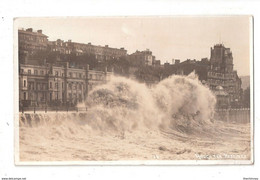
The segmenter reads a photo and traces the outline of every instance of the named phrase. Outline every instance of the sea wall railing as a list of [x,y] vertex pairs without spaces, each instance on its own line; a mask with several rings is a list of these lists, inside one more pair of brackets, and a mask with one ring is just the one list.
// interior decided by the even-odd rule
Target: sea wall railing
[[52,107],[46,106],[44,107],[21,107],[20,106],[19,111],[23,113],[26,112],[31,112],[35,113],[40,112],[46,112],[44,113],[51,112],[67,112],[71,111],[75,112],[82,111],[87,111],[87,107],[74,107],[66,106],[68,107],[61,106],[63,107],[56,106]]
[[242,108],[238,109],[216,109],[215,112],[214,119],[217,120],[228,122],[235,123],[249,123],[250,121],[250,108]]
[[[250,121],[250,109],[248,108],[242,108],[238,109],[217,109],[215,110],[214,119],[217,120],[233,123],[233,122],[238,123],[249,123]],[[47,113],[50,112],[82,112],[87,111],[87,107],[69,107],[71,106],[63,107],[51,107],[48,106],[44,107],[20,107],[19,110],[21,113],[28,112],[32,113],[43,112]]]

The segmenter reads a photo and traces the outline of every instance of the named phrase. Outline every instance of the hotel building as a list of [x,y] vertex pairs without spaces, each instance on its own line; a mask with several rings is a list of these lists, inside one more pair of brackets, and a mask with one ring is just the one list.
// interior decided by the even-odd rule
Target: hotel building
[[113,72],[90,70],[88,65],[84,68],[73,68],[69,67],[68,63],[66,63],[62,65],[54,65],[46,64],[43,66],[32,65],[26,64],[20,64],[19,71],[19,99],[20,105],[25,106],[40,106],[51,105],[54,103],[59,103],[59,105],[66,104],[75,105],[85,100],[89,91],[93,89],[96,85],[102,84],[109,80]]

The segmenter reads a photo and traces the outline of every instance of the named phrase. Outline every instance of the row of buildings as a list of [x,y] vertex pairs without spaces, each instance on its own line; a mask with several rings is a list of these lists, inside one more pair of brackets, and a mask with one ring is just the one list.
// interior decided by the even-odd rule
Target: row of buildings
[[77,56],[85,54],[93,54],[98,62],[107,61],[105,60],[114,59],[118,59],[118,58],[126,56],[127,52],[124,48],[116,49],[118,48],[112,48],[107,45],[103,46],[99,46],[93,45],[90,43],[86,44],[82,43],[73,42],[70,40],[69,40],[65,42],[62,40],[59,39],[55,41],[50,41],[48,42],[48,46],[49,50],[54,52],[58,52],[62,54],[69,54],[73,53]]
[[106,45],[105,46],[95,45],[88,43],[87,44],[83,43],[74,42],[71,40],[66,41],[59,39],[55,41],[49,41],[47,35],[43,34],[42,30],[33,31],[32,27],[25,30],[23,29],[18,30],[18,35],[19,53],[24,55],[26,60],[35,53],[39,51],[57,52],[61,54],[75,54],[77,57],[84,54],[93,55],[98,62],[102,62],[111,59],[118,59],[121,57],[125,57],[130,61],[134,63],[132,64],[136,66],[143,65],[160,65],[160,60],[155,60],[155,55],[154,57],[149,49],[142,51],[136,51],[135,53],[128,55],[126,50],[122,47],[118,49],[119,48],[113,48]]
[[[216,44],[211,50],[210,59],[204,58],[199,61],[194,59],[188,59],[182,63],[177,59],[173,60],[173,64],[166,63],[162,66],[160,60],[156,60],[156,58],[149,49],[142,51],[137,51],[128,55],[124,48],[112,48],[107,45],[103,46],[73,42],[71,40],[65,41],[59,39],[55,41],[49,41],[47,36],[43,34],[42,30],[35,31],[31,28],[24,30],[22,29],[18,31],[19,51],[19,55],[23,55],[26,59],[39,51],[57,52],[61,54],[73,54],[77,56],[85,54],[94,55],[96,62],[103,62],[112,59],[119,59],[123,57],[129,62],[129,66],[130,77],[133,77],[136,71],[143,67],[148,67],[161,68],[163,72],[159,80],[173,74],[186,75],[194,71],[198,74],[200,80],[205,84],[217,95],[218,107],[227,107],[231,105],[238,105],[242,97],[241,81],[233,67],[233,57],[230,48],[226,48],[223,44]],[[19,56],[20,75],[20,99],[24,102],[52,102],[53,100],[73,103],[80,102],[86,98],[89,89],[96,84],[102,83],[109,79],[109,74],[106,70],[100,71],[90,70],[89,67],[81,68],[69,67],[68,63],[58,64],[49,64],[45,63],[39,66],[20,61]],[[150,73],[148,79],[146,75],[140,76],[151,83]]]
[[73,68],[69,67],[69,62],[64,64],[56,65],[47,64],[39,66],[36,65],[22,64],[19,65],[19,101],[21,107],[36,106],[61,106],[74,106],[82,102],[86,99],[88,92],[92,90],[96,86],[104,83],[110,80],[111,76],[113,72],[109,72],[105,69],[104,71],[100,71],[90,70],[88,65],[82,68]]
[[[106,83],[105,82],[110,79],[112,72],[109,72],[105,69],[104,71],[90,70],[88,65],[83,68],[72,66],[71,67],[69,62],[46,63],[46,60],[41,59],[42,63],[36,62],[34,55],[40,52],[54,52],[66,55],[73,54],[76,56],[80,56],[84,54],[93,55],[98,63],[113,59],[118,59],[122,57],[128,58],[127,51],[123,48],[118,49],[110,47],[107,45],[103,46],[73,42],[71,40],[65,41],[59,39],[55,41],[49,41],[47,35],[43,34],[42,30],[35,31],[31,28],[26,29],[18,29],[18,36],[19,58],[19,98],[21,107],[28,106],[50,106],[58,103],[61,104],[70,104],[72,106],[85,100],[89,91],[98,84]],[[133,61],[136,66],[143,65],[152,65],[155,58],[149,50],[139,52],[138,58],[135,52],[132,57],[136,56],[138,59]],[[138,63],[138,61],[143,61],[143,63]]]

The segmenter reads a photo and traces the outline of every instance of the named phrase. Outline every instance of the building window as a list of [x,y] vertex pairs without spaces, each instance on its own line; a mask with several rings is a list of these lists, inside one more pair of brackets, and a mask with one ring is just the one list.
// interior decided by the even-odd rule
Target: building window
[[31,70],[28,70],[28,74],[30,75],[31,74]]
[[58,89],[58,83],[55,83],[55,88]]
[[26,87],[26,80],[24,80],[24,87]]
[[82,96],[83,95],[79,94],[79,101],[82,102]]
[[20,69],[20,73],[23,74],[24,73],[24,69]]
[[50,88],[52,88],[52,82],[50,82]]
[[82,78],[82,75],[83,74],[79,73],[79,78]]
[[36,70],[34,70],[34,74],[37,75],[38,75],[38,71]]
[[41,71],[41,75],[44,75],[44,71]]
[[62,90],[64,87],[64,83],[62,81]]
[[72,73],[70,71],[69,76],[70,77],[72,77]]
[[92,90],[93,86],[92,84],[89,84],[89,90]]
[[24,92],[23,95],[23,99],[26,100],[26,92]]
[[92,79],[92,74],[89,74],[89,79]]
[[58,71],[55,71],[55,76],[58,76]]

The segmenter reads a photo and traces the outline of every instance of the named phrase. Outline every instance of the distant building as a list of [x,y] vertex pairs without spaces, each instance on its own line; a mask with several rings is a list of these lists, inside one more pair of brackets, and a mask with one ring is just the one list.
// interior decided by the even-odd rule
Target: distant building
[[180,60],[178,59],[173,59],[173,64],[180,64]]
[[25,30],[22,29],[18,30],[19,63],[23,63],[28,64],[28,59],[30,60],[34,58],[32,55],[39,51],[57,52],[61,54],[74,54],[77,56],[85,54],[90,54],[94,56],[99,62],[105,61],[111,59],[118,59],[122,57],[126,57],[128,51],[123,48],[118,49],[116,48],[112,48],[107,45],[103,46],[97,46],[90,43],[86,44],[82,43],[72,42],[71,40],[65,41],[58,39],[55,41],[48,41],[48,36],[44,35],[41,30],[34,32],[32,28],[29,28]]
[[23,63],[25,61],[31,56],[38,51],[43,51],[47,50],[48,38],[48,36],[44,35],[42,32],[42,30],[37,30],[35,33],[32,28],[29,28],[25,30],[23,29],[18,30],[18,35],[19,61]]
[[131,65],[136,66],[142,66],[146,65],[151,66],[153,65],[153,60],[155,60],[155,56],[152,55],[152,51],[151,51],[148,49],[144,50],[146,51],[138,51],[138,49],[135,53],[128,55],[128,57],[127,58]]
[[35,105],[40,106],[51,105],[55,104],[63,105],[67,104],[74,105],[78,103],[83,102],[86,98],[89,91],[99,84],[101,84],[109,80],[112,73],[105,70],[104,72],[100,71],[90,70],[88,66],[82,69],[69,67],[67,63],[62,66],[54,65],[53,66],[48,64],[41,66],[25,64],[20,64],[19,71],[19,101],[22,106],[31,106]]
[[211,50],[210,65],[210,69],[208,70],[207,79],[207,83],[211,90],[215,91],[218,86],[224,87],[223,88],[225,92],[227,92],[230,97],[230,102],[231,106],[238,106],[242,99],[241,95],[242,91],[241,86],[241,80],[238,76],[237,73],[238,72],[233,70],[233,57],[230,48],[225,48],[224,44],[216,44]]
[[192,72],[195,71],[201,81],[206,81],[207,79],[207,73],[209,66],[209,60],[205,59],[200,61],[188,59],[182,62],[181,63],[179,59],[175,59],[174,61],[173,59],[174,64],[165,63],[164,65],[165,71],[165,77],[167,77],[173,74],[182,75],[188,75]]
[[72,44],[70,40],[68,42],[64,42],[63,40],[58,39],[55,41],[49,41],[48,44],[48,50],[52,52],[59,52],[61,54],[71,54],[73,52],[73,48]]
[[153,62],[153,66],[155,66],[158,67],[156,66],[160,67],[161,65],[161,61],[159,60],[154,60]]
[[55,41],[51,41],[48,43],[50,51],[62,53],[60,54],[74,54],[77,56],[85,54],[91,55],[90,54],[94,55],[96,59],[100,62],[102,62],[111,59],[118,59],[121,57],[126,57],[127,53],[127,51],[123,48],[118,49],[116,48],[112,48],[107,45],[103,46],[99,46],[93,45],[90,43],[86,44],[82,43],[73,42],[70,40],[66,42],[63,41],[59,39]]

